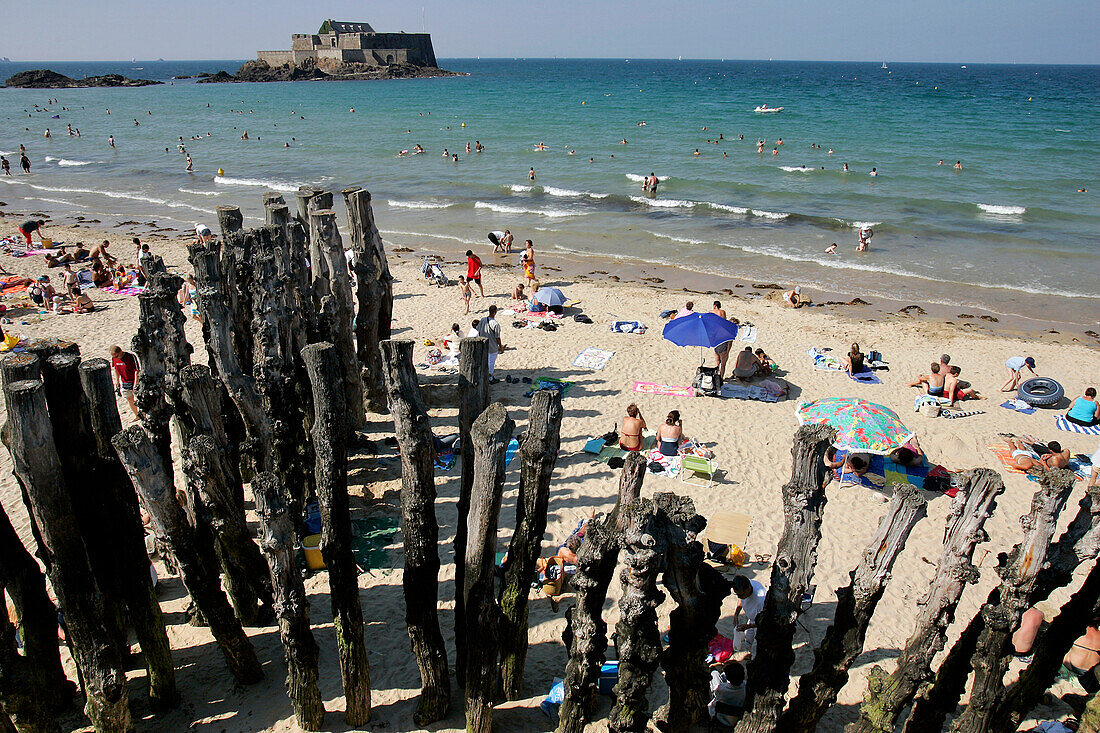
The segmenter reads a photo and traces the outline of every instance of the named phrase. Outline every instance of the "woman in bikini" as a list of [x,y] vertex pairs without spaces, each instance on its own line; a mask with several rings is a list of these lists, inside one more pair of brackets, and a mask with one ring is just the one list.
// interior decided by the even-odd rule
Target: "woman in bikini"
[[619,444],[622,449],[628,451],[637,451],[641,449],[643,444],[642,431],[646,429],[647,425],[636,404],[632,403],[626,408],[626,415],[622,421]]
[[535,276],[535,263],[532,239],[525,240],[525,251],[522,257],[523,270],[525,279],[528,287],[535,290],[537,282]]
[[680,414],[676,409],[668,414],[664,423],[659,426],[656,432],[657,443],[661,454],[670,457],[678,455],[679,451],[679,446],[684,440]]

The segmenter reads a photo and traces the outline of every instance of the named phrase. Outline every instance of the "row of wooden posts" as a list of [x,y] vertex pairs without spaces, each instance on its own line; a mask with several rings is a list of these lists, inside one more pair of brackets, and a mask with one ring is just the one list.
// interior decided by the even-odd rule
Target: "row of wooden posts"
[[[368,412],[390,412],[401,453],[401,502],[406,622],[422,685],[414,720],[424,727],[449,715],[450,667],[437,616],[439,558],[433,439],[408,340],[391,340],[393,284],[366,190],[343,191],[354,258],[350,273],[329,192],[302,189],[293,214],[279,194],[264,195],[266,226],[245,232],[239,208],[218,207],[223,241],[190,247],[209,363],[193,364],[177,294],[183,279],[160,270],[139,297],[139,325],[132,346],[142,365],[136,389],[141,425],[122,430],[106,360],[81,360],[76,344],[43,340],[0,363],[8,421],[2,430],[31,521],[36,558],[28,552],[0,510],[0,585],[12,599],[23,623],[24,653],[17,653],[11,623],[0,618],[0,729],[52,733],[73,690],[57,654],[57,619],[41,568],[45,569],[63,614],[88,716],[97,732],[133,728],[123,662],[131,626],[144,653],[151,707],[165,709],[178,702],[171,651],[148,571],[138,499],[150,515],[157,544],[191,596],[193,622],[208,625],[231,673],[242,685],[259,681],[264,671],[244,628],[277,620],[288,672],[287,691],[299,727],[317,731],[326,715],[318,687],[318,653],[297,554],[306,500],[318,499],[348,726],[362,726],[371,719],[370,681],[351,531],[347,468]],[[936,575],[917,609],[915,628],[892,675],[876,666],[854,732],[941,730],[975,675],[969,703],[952,725],[959,731],[1010,730],[1035,705],[1089,614],[1100,612],[1100,573],[1095,566],[1039,642],[1034,661],[1013,686],[1003,685],[1013,632],[1024,610],[1072,581],[1074,570],[1100,552],[1100,489],[1089,488],[1069,529],[1051,541],[1074,482],[1068,471],[1042,471],[1020,543],[997,564],[1001,581],[939,666],[932,670],[965,587],[978,578],[972,557],[1004,486],[994,471],[967,471],[948,520]],[[665,670],[671,702],[656,714],[664,729],[680,731],[705,720],[710,695],[704,657],[730,586],[705,562],[698,536],[706,524],[689,499],[668,494],[641,497],[645,458],[631,453],[621,471],[616,508],[589,521],[571,583],[577,600],[569,611],[560,733],[579,733],[595,713],[597,677],[608,647],[604,605],[621,556],[623,590],[615,636],[620,668],[609,725],[617,733],[645,731],[651,717],[646,695],[658,666]],[[455,677],[463,690],[468,731],[490,731],[494,701],[522,697],[527,642],[529,586],[541,548],[562,420],[561,397],[550,390],[535,392],[522,439],[520,495],[503,581],[496,581],[494,563],[508,443],[516,426],[500,403],[489,404],[486,340],[463,339],[458,384],[461,473],[455,541]],[[795,435],[791,480],[783,487],[784,522],[749,669],[750,696],[737,732],[812,731],[834,703],[864,645],[865,633],[910,531],[925,515],[923,494],[911,487],[897,487],[878,529],[838,597],[837,612],[793,698],[787,702],[796,626],[812,584],[826,496],[822,455],[835,436],[825,427],[803,427]],[[665,646],[658,631],[659,579],[676,603]],[[262,532],[258,544],[245,519],[245,484],[250,486]],[[182,458],[184,503],[177,500],[172,445]]]

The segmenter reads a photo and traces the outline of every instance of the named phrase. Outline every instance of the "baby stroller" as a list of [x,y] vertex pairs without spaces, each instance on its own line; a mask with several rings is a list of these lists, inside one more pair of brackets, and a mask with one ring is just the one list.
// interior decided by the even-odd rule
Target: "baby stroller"
[[438,287],[449,286],[451,283],[441,268],[437,263],[433,262],[427,257],[425,257],[421,268],[421,273],[429,283]]
[[717,367],[712,367],[700,365],[693,383],[693,387],[697,395],[704,396],[718,397],[721,393],[722,383],[722,378]]

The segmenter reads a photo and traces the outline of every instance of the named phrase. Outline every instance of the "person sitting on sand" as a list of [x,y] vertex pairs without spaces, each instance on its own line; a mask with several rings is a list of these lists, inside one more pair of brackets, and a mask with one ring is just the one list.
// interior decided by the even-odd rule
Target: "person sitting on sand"
[[92,270],[92,281],[94,286],[98,288],[110,285],[111,279],[110,271],[106,267],[101,261],[97,260],[93,263]]
[[518,301],[524,301],[528,298],[524,290],[524,283],[518,283],[514,289],[512,295],[512,299]]
[[762,373],[772,373],[775,369],[775,364],[767,354],[761,348],[757,348],[754,353]]
[[[958,378],[961,373],[961,369],[957,366],[952,365],[947,367],[943,395],[952,402],[961,401],[965,399],[982,399],[977,392],[968,382],[962,381]],[[941,364],[941,374],[943,369]]]
[[854,375],[868,370],[865,364],[865,356],[860,350],[858,343],[852,343],[850,351],[844,360],[844,370],[851,375]]
[[860,477],[867,473],[870,468],[870,454],[854,453],[848,455],[845,461],[845,466],[844,473]]
[[641,449],[643,444],[642,431],[648,427],[639,409],[634,402],[627,406],[626,415],[622,420],[619,443],[621,448],[628,451],[637,451]]
[[1068,465],[1070,454],[1068,450],[1064,450],[1057,441],[1052,441],[1045,446],[1045,450],[1041,456],[1032,446],[1016,438],[1006,438],[1006,443],[1012,451],[1011,455],[1010,466],[1025,471],[1035,468],[1064,468]]
[[930,366],[930,373],[926,375],[921,375],[907,386],[914,387],[920,387],[924,390],[925,394],[935,397],[942,397],[944,393],[945,376],[941,372],[941,364],[937,362],[933,362]]
[[746,346],[743,350],[738,353],[733,370],[733,376],[735,379],[744,380],[750,379],[758,375],[761,371],[761,366],[759,361],[755,355],[751,346]]
[[785,292],[783,297],[785,302],[792,307],[797,308],[802,307],[808,301],[804,301],[801,295],[801,286],[794,286],[793,290]]
[[1083,635],[1077,639],[1063,659],[1062,668],[1074,676],[1087,693],[1094,694],[1100,690],[1100,680],[1097,673],[1100,666],[1100,629],[1098,625],[1099,619],[1094,618],[1086,627]]
[[80,287],[73,287],[72,292],[72,313],[85,314],[93,312],[95,309],[94,303],[90,297],[81,291]]
[[667,416],[665,421],[656,429],[656,437],[659,450],[662,455],[671,457],[679,454],[679,445],[685,440],[683,435],[682,422],[679,411],[673,409]]
[[672,320],[674,320],[694,313],[694,301],[687,301],[684,307],[677,312],[673,317]]
[[742,714],[747,693],[744,665],[735,661],[728,661],[720,672],[716,669],[711,670],[710,687],[712,698],[708,706],[709,716],[719,724],[732,728],[736,725]]
[[888,454],[889,459],[896,464],[906,466],[913,466],[920,465],[923,461],[923,451],[920,447],[915,435],[906,445],[896,449]]
[[459,354],[460,344],[462,336],[459,324],[453,323],[450,331],[442,340],[444,348],[448,349],[449,356],[457,358]]
[[87,259],[89,256],[89,250],[84,246],[82,242],[77,242],[73,251],[71,252],[69,261],[74,262],[80,262]]
[[1095,388],[1089,386],[1084,392],[1083,396],[1075,398],[1066,416],[1067,421],[1074,424],[1087,427],[1100,424],[1100,403],[1096,400],[1097,392]]
[[1036,363],[1033,357],[1029,356],[1023,357],[1017,355],[1006,360],[1005,365],[1009,376],[1005,383],[1001,389],[1002,393],[1016,390],[1021,382],[1023,369],[1027,368],[1033,376],[1038,376],[1035,370]]

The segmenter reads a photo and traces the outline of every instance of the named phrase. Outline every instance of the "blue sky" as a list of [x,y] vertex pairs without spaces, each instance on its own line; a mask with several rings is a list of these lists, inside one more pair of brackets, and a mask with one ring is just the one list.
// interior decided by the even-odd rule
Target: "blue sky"
[[416,2],[369,3],[338,1],[306,3],[279,0],[249,3],[220,0],[53,0],[32,3],[3,0],[0,21],[6,32],[0,42],[0,55],[17,60],[77,60],[249,58],[258,50],[287,48],[291,32],[315,32],[323,18],[369,22],[379,31],[430,31],[439,57],[555,57],[782,59],[1053,63],[1100,63],[1100,47],[1095,2],[1056,0],[1041,3],[1030,0],[772,0],[698,0],[676,3],[647,0],[563,0],[537,3],[526,0],[423,0]]

